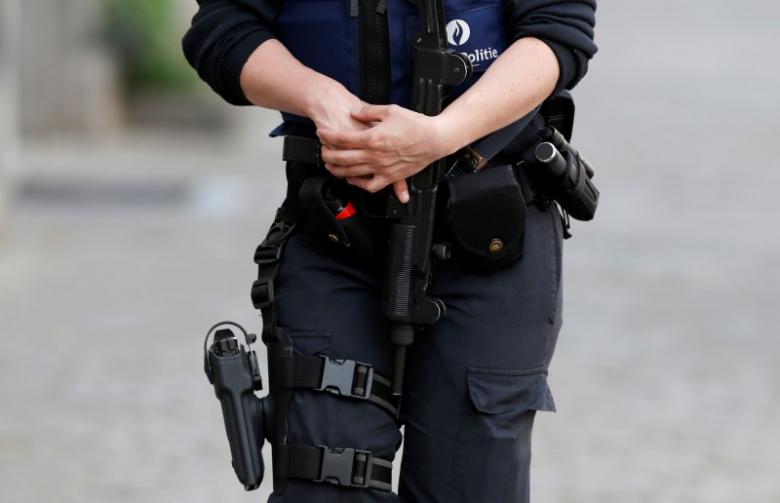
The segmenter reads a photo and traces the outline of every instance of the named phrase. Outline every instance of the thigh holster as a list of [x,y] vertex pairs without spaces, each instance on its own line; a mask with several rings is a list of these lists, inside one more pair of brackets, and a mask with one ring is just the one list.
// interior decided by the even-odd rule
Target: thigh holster
[[323,355],[301,355],[294,352],[292,339],[283,327],[278,326],[276,319],[274,281],[279,268],[285,242],[297,226],[303,212],[295,210],[297,200],[290,209],[289,200],[281,207],[266,237],[256,250],[255,262],[258,266],[258,279],[253,283],[251,295],[254,306],[261,311],[263,322],[262,339],[267,348],[269,376],[269,396],[262,400],[266,436],[272,444],[274,492],[284,492],[289,477],[353,488],[371,488],[391,491],[392,462],[374,456],[372,452],[341,446],[308,445],[292,444],[288,441],[287,414],[295,391],[301,389],[329,393],[340,399],[365,401],[381,408],[397,420],[399,416],[399,400],[392,395],[390,381],[376,372],[371,364],[345,359],[333,359]]

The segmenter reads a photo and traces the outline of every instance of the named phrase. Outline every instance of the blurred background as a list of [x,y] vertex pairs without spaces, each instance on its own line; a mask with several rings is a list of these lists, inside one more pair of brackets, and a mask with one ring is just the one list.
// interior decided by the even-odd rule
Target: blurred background
[[[228,107],[199,82],[182,57],[179,42],[197,5],[190,0],[0,0],[0,397],[0,493],[4,502],[160,502],[263,501],[271,480],[257,493],[245,494],[233,476],[217,403],[202,373],[201,340],[208,325],[226,317],[260,329],[247,292],[255,273],[251,257],[283,195],[281,144],[266,137],[277,118],[273,112]],[[777,50],[780,45],[780,3],[767,0],[620,1],[601,1],[597,37],[601,50],[578,92],[577,145],[596,167],[603,202],[594,224],[575,224],[565,257],[565,322],[550,380],[560,412],[537,417],[532,493],[536,503],[691,502],[780,502],[780,333],[780,255],[775,188],[780,186],[780,171],[772,145],[780,131]]]

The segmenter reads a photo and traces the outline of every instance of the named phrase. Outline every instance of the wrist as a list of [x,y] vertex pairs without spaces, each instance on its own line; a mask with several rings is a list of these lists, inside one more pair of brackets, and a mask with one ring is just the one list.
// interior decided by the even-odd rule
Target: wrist
[[443,113],[431,118],[436,134],[439,158],[451,155],[470,143],[463,133],[463,127],[459,127],[458,121],[451,114]]
[[302,86],[305,89],[302,101],[303,112],[305,116],[317,122],[320,117],[327,114],[327,104],[341,101],[340,97],[349,92],[341,83],[321,74],[317,74],[308,82]]

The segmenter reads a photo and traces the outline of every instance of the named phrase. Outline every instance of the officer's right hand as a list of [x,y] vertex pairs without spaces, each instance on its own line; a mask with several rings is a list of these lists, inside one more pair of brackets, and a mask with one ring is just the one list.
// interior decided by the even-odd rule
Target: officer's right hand
[[354,119],[349,112],[354,109],[364,107],[366,103],[351,93],[341,84],[334,81],[330,84],[323,87],[316,92],[317,96],[310,106],[309,117],[315,124],[318,130],[322,129],[340,131],[357,131],[366,129],[370,126]]
[[[355,111],[369,105],[351,93],[342,85],[334,80],[316,88],[316,97],[307,108],[309,118],[315,123],[317,130],[344,132],[365,130],[373,127],[372,123],[355,119]],[[391,183],[399,200],[404,203],[409,202],[409,192],[405,178]],[[325,150],[336,151],[342,148],[335,145],[330,145],[324,140]],[[354,179],[349,183],[358,184],[363,182]]]

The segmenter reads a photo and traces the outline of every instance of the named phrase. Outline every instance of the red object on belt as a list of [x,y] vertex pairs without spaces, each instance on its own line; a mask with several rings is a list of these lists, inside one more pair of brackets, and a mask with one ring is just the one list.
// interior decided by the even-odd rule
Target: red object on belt
[[342,220],[347,219],[357,214],[357,210],[352,202],[348,202],[347,206],[343,209],[335,216],[337,220]]

